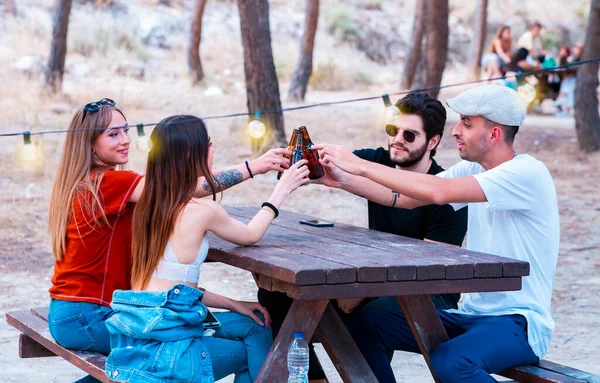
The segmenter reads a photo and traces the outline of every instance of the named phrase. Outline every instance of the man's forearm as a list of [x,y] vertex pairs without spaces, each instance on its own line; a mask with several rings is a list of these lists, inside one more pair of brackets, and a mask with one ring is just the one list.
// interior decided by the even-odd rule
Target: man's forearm
[[348,175],[345,181],[342,183],[341,188],[344,190],[384,206],[409,209],[427,204],[427,203],[403,196],[398,192],[375,182],[365,177],[352,175]]

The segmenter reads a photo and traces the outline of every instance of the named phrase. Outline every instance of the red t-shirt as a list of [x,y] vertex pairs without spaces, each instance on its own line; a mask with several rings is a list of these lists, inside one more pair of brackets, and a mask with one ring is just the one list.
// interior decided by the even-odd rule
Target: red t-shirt
[[75,195],[66,235],[66,250],[61,261],[55,262],[52,286],[49,290],[51,298],[70,301],[81,301],[110,306],[114,289],[130,289],[130,282],[132,265],[131,254],[132,237],[131,224],[134,204],[128,203],[130,196],[143,176],[131,171],[105,170],[99,189],[99,197],[110,226],[107,226],[99,213],[94,217],[90,217],[80,200],[87,197],[84,193]]

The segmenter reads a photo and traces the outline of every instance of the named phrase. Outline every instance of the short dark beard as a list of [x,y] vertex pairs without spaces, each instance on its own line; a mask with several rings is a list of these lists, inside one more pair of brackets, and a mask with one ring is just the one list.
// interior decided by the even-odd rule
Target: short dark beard
[[424,157],[427,152],[428,141],[426,141],[422,147],[417,149],[413,151],[409,151],[409,155],[407,159],[402,161],[396,161],[391,158],[391,146],[392,145],[388,144],[388,150],[390,154],[390,158],[393,163],[397,166],[404,168],[412,167],[420,161]]

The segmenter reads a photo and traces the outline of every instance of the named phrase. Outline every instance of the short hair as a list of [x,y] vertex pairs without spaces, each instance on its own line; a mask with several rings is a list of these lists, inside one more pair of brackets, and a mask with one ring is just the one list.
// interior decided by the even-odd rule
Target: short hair
[[505,142],[509,143],[513,143],[514,141],[515,136],[518,132],[519,128],[519,126],[511,126],[498,123],[497,123],[486,118],[484,118],[484,126],[487,128],[491,128],[495,126],[499,127],[503,132],[504,134],[504,138]]
[[[426,137],[428,141],[436,135],[440,135],[440,142],[443,135],[446,119],[446,110],[441,102],[425,93],[410,93],[396,102],[395,106],[399,108],[400,112],[404,114],[417,115],[421,117]],[[431,150],[431,158],[435,155],[437,146]]]
[[535,21],[530,25],[529,29],[531,29],[535,27],[539,28],[539,29],[543,28],[543,26],[539,21]]

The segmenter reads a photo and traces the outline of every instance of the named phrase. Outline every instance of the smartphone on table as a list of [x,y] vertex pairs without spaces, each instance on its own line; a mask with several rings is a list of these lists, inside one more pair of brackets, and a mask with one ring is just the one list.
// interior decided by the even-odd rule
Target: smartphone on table
[[300,220],[299,223],[311,226],[318,227],[333,227],[335,223],[326,221],[315,219],[313,220]]

